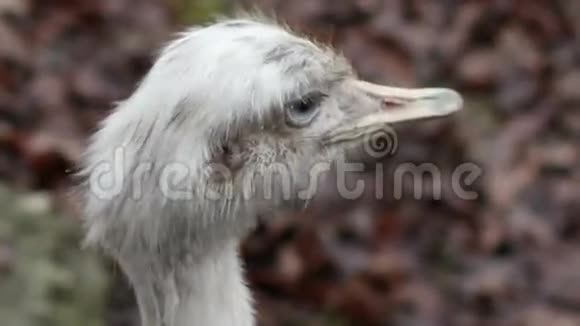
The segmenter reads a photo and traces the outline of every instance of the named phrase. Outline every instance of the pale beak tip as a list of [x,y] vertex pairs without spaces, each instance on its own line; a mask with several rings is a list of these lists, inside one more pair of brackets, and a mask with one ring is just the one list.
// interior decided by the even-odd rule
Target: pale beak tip
[[440,89],[436,97],[436,102],[437,102],[434,106],[440,113],[442,115],[448,115],[455,112],[460,110],[463,106],[463,99],[461,95],[457,92],[453,90],[449,89]]

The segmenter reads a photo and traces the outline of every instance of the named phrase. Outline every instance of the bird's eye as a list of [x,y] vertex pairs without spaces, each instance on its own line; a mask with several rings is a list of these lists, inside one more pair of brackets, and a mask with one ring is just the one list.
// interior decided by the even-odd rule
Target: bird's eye
[[293,127],[304,127],[310,124],[319,113],[319,107],[321,103],[325,97],[325,95],[321,93],[314,93],[306,96],[298,100],[294,101],[290,103],[286,106],[286,120],[289,125]]

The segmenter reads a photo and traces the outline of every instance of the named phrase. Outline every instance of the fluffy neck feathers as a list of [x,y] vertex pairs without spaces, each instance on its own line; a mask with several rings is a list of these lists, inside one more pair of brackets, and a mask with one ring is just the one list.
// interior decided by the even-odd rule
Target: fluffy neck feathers
[[207,325],[218,326],[254,326],[254,316],[251,295],[243,279],[243,272],[235,241],[231,241],[222,246],[211,249],[205,254],[173,268],[164,270],[148,264],[140,264],[136,259],[122,265],[134,286],[139,305],[143,326],[203,326]]

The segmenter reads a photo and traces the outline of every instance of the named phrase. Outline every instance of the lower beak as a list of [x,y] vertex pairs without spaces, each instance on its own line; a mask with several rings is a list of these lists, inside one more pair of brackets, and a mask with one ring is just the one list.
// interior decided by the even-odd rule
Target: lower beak
[[[443,88],[432,88],[410,89],[384,86],[354,79],[351,86],[363,93],[371,100],[373,109],[364,111],[368,113],[343,126],[332,131],[329,140],[331,142],[339,142],[351,140],[379,129],[384,129],[386,125],[399,122],[447,116],[461,109],[463,104],[462,97],[454,90]],[[367,104],[369,99],[365,99],[365,107]]]

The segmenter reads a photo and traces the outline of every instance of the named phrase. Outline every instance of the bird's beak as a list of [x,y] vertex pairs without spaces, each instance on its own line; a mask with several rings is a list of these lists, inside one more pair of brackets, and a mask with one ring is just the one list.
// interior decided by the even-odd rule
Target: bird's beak
[[370,96],[380,102],[381,110],[367,116],[360,121],[361,126],[367,123],[371,124],[378,123],[394,123],[403,121],[445,116],[457,111],[462,107],[463,101],[460,95],[456,92],[450,89],[440,88],[431,88],[413,89],[389,87],[356,80],[352,82],[354,87],[357,88]]
[[384,86],[358,80],[352,80],[348,86],[354,88],[356,93],[361,97],[361,103],[365,108],[361,108],[362,113],[352,120],[330,132],[327,139],[328,143],[336,143],[352,141],[376,130],[383,129],[386,125],[406,121],[446,116],[461,109],[463,104],[462,97],[454,90],[443,88],[420,88],[414,89],[391,87]]

